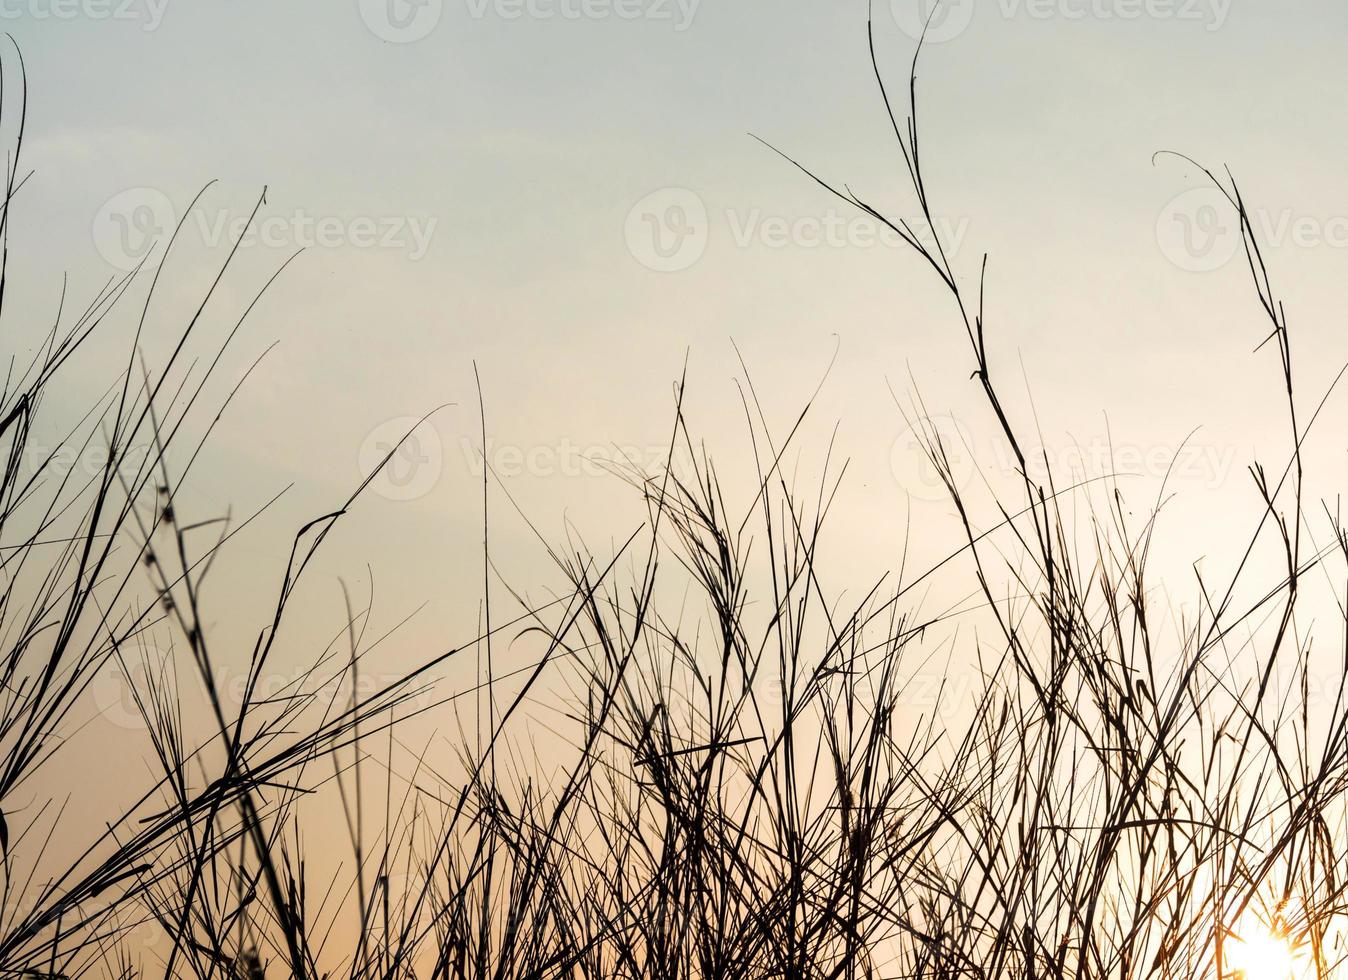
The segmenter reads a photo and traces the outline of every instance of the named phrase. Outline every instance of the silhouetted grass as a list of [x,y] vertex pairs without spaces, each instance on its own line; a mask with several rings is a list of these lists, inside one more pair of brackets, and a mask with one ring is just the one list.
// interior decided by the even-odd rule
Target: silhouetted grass
[[[913,113],[915,58],[904,113],[875,71],[925,228],[884,213],[806,169],[822,186],[899,233],[946,287],[989,413],[1017,464],[1017,490],[990,505],[970,500],[955,479],[940,433],[916,419],[964,532],[932,569],[900,568],[857,593],[819,549],[846,465],[825,454],[818,484],[803,490],[788,471],[809,405],[784,433],[770,425],[747,382],[743,403],[757,477],[750,486],[725,487],[684,416],[680,383],[666,467],[617,471],[643,499],[649,519],[617,548],[595,555],[573,540],[549,550],[570,588],[541,607],[494,576],[485,537],[482,634],[371,694],[361,690],[365,611],[352,610],[343,647],[326,646],[309,672],[278,695],[257,693],[299,577],[360,491],[297,530],[268,624],[255,638],[242,703],[231,708],[216,687],[218,659],[203,618],[202,582],[238,524],[192,521],[175,506],[199,446],[179,447],[185,419],[210,412],[200,394],[219,357],[201,373],[178,362],[201,310],[160,364],[145,363],[134,335],[114,388],[81,431],[107,440],[107,465],[87,483],[21,467],[34,417],[63,367],[140,276],[153,303],[159,272],[147,269],[110,284],[77,316],[64,315],[33,363],[11,371],[0,404],[6,463],[0,488],[3,650],[0,725],[4,889],[0,896],[0,968],[6,976],[391,977],[1174,977],[1230,975],[1230,945],[1262,927],[1294,944],[1309,976],[1336,970],[1345,880],[1348,717],[1343,678],[1327,703],[1310,704],[1310,640],[1295,617],[1307,573],[1348,577],[1348,537],[1335,512],[1303,501],[1302,443],[1317,415],[1294,396],[1288,323],[1234,182],[1207,174],[1239,215],[1256,300],[1267,316],[1271,382],[1287,391],[1287,460],[1249,471],[1257,496],[1243,559],[1226,581],[1197,576],[1196,601],[1176,630],[1164,629],[1148,572],[1155,522],[1135,523],[1115,482],[1065,486],[1034,480],[1020,427],[999,395],[995,338],[985,335],[985,259],[972,282],[950,264],[932,220]],[[34,797],[33,773],[53,767],[77,703],[98,673],[128,668],[149,630],[172,630],[175,648],[134,691],[160,777],[57,875],[34,878],[61,804]],[[449,766],[417,751],[404,790],[366,785],[403,750],[391,728],[413,714],[451,708],[422,696],[436,667],[453,656],[479,659],[487,691],[438,691],[442,700],[471,694],[480,707]],[[914,675],[933,658],[918,597],[934,575],[964,577],[985,628],[957,634],[958,711],[911,698]],[[324,882],[306,873],[301,801],[318,792],[339,802],[350,834],[352,871]],[[511,733],[547,678],[565,684],[564,724],[548,759]],[[212,738],[190,745],[175,684],[193,671],[206,690]],[[496,664],[492,638],[530,634],[544,652],[524,670]],[[155,929],[154,954],[131,955],[120,942],[130,928]],[[1348,666],[1348,616],[1319,630]],[[134,583],[149,581],[158,602],[140,608]],[[19,185],[16,153],[7,172],[7,203]],[[1312,546],[1311,524],[1329,529],[1330,547]]]

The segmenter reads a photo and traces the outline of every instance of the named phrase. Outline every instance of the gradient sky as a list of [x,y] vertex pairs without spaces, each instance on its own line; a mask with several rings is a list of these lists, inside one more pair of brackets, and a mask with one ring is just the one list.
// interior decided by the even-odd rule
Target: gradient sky
[[[267,187],[261,234],[243,250],[211,322],[216,337],[296,245],[309,246],[256,309],[224,371],[229,383],[277,340],[222,424],[191,497],[204,515],[249,512],[290,483],[296,487],[235,549],[216,587],[220,631],[249,635],[263,618],[293,527],[341,501],[372,452],[411,418],[443,405],[419,445],[419,465],[362,502],[311,582],[314,629],[336,627],[338,574],[364,591],[373,572],[380,622],[389,626],[427,602],[389,663],[407,663],[472,636],[478,609],[481,543],[475,362],[482,378],[492,459],[522,510],[554,541],[571,520],[597,550],[628,535],[643,515],[629,492],[580,458],[617,443],[652,463],[669,432],[674,387],[688,355],[690,415],[730,475],[748,475],[737,344],[773,424],[784,431],[838,351],[803,444],[817,470],[834,423],[851,466],[835,528],[839,587],[860,590],[901,551],[909,506],[919,529],[916,556],[942,554],[951,509],[926,487],[896,404],[918,389],[932,415],[955,414],[992,479],[1003,465],[953,311],[927,268],[754,139],[753,133],[896,216],[914,213],[867,58],[865,3],[786,0],[232,0],[3,0],[0,17],[24,55],[30,90],[25,166],[36,171],[14,207],[11,344],[50,322],[65,273],[73,296],[89,296],[208,183],[151,323],[160,344],[210,278],[222,237]],[[1274,350],[1251,351],[1266,333],[1226,217],[1191,167],[1152,154],[1170,148],[1235,174],[1264,234],[1273,277],[1288,306],[1304,399],[1316,399],[1348,356],[1340,311],[1348,307],[1348,66],[1348,6],[1321,0],[966,0],[945,11],[920,69],[919,106],[929,190],[961,275],[971,282],[986,250],[990,345],[1013,415],[1068,466],[1074,441],[1095,459],[1108,434],[1136,460],[1139,513],[1146,513],[1174,447],[1195,430],[1171,509],[1173,566],[1224,552],[1258,509],[1245,468],[1257,455],[1280,466],[1287,438]],[[500,497],[492,529],[502,569],[524,588],[557,585],[526,526]],[[900,95],[920,13],[918,0],[875,3],[879,58]],[[83,412],[107,383],[106,356],[125,349],[126,333],[113,331],[72,369],[66,413]],[[1308,449],[1329,493],[1344,478],[1344,399],[1333,399]]]

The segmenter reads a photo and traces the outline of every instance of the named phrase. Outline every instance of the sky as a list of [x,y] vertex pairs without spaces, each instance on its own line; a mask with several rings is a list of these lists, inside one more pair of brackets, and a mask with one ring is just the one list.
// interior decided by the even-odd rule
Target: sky
[[[573,532],[602,552],[642,521],[637,499],[591,460],[618,449],[645,465],[659,465],[685,363],[689,420],[732,478],[751,475],[740,383],[750,377],[771,425],[783,433],[818,386],[802,457],[817,473],[832,436],[850,463],[831,541],[840,589],[863,590],[908,547],[918,559],[943,555],[954,518],[918,457],[904,412],[916,394],[944,433],[970,442],[958,465],[968,480],[1005,478],[1008,460],[970,373],[974,365],[948,297],[923,262],[773,152],[767,143],[896,217],[916,214],[867,56],[867,5],[846,0],[237,0],[0,0],[0,20],[24,57],[29,97],[23,170],[33,172],[14,207],[8,345],[21,351],[50,323],[63,285],[85,297],[147,255],[159,262],[166,232],[184,218],[146,345],[161,352],[265,190],[265,200],[207,319],[218,338],[277,268],[303,249],[251,313],[225,364],[217,398],[265,352],[218,428],[188,498],[201,515],[246,514],[291,488],[235,545],[217,575],[217,629],[242,642],[264,619],[294,528],[342,501],[375,458],[428,412],[415,441],[352,513],[309,582],[307,624],[326,637],[339,620],[339,579],[377,592],[378,621],[389,627],[415,612],[388,654],[390,671],[474,636],[481,594],[481,450],[499,477],[490,528],[501,574],[530,591],[558,586],[535,532],[554,542]],[[986,252],[989,349],[1012,414],[1060,467],[1108,468],[1111,443],[1144,515],[1173,463],[1168,562],[1182,574],[1205,555],[1220,568],[1258,508],[1246,467],[1257,457],[1281,466],[1288,436],[1277,365],[1240,255],[1232,217],[1193,166],[1156,151],[1175,150],[1239,180],[1288,311],[1303,399],[1317,401],[1348,357],[1340,316],[1348,293],[1348,68],[1342,58],[1348,7],[1323,0],[955,0],[935,13],[918,73],[919,127],[933,210],[962,282],[973,282]],[[872,13],[880,67],[900,98],[926,0],[876,0]],[[107,385],[109,356],[125,357],[127,332],[112,329],[73,366],[51,424],[83,413]],[[1323,495],[1342,484],[1347,403],[1331,398],[1308,449]],[[9,54],[4,98],[13,99],[16,59]]]

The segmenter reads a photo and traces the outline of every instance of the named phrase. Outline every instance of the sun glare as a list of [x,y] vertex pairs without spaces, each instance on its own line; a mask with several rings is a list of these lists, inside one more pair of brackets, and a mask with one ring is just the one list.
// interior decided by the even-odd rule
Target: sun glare
[[1298,980],[1302,975],[1300,958],[1290,938],[1280,929],[1252,920],[1244,928],[1232,932],[1225,946],[1226,974],[1250,980]]

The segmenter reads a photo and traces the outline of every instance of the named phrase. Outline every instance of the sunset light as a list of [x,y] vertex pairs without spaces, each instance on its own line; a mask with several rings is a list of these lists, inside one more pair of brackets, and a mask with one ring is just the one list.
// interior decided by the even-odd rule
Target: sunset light
[[1268,925],[1250,916],[1247,924],[1240,929],[1232,932],[1223,950],[1226,963],[1224,974],[1251,980],[1287,980],[1307,975],[1305,958],[1299,952],[1284,927]]

